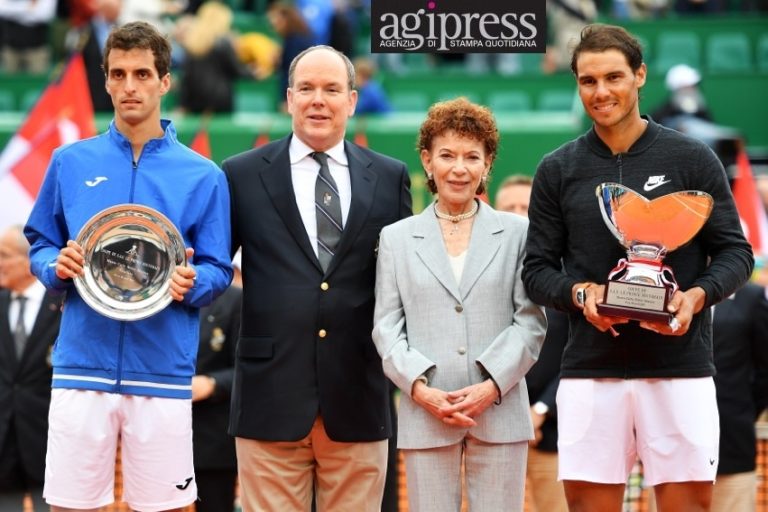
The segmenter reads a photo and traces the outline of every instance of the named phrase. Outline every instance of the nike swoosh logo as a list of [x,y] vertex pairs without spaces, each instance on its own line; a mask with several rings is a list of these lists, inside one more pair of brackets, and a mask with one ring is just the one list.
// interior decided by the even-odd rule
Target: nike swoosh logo
[[186,479],[184,484],[177,484],[176,487],[177,489],[182,490],[186,490],[190,484],[193,479],[194,478],[190,477]]
[[643,187],[644,191],[648,192],[653,190],[657,188],[662,185],[667,184],[671,182],[671,180],[666,180],[668,181],[662,181],[654,184],[650,184],[646,182]]
[[94,187],[100,183],[109,179],[103,176],[98,176],[100,177],[97,177],[93,180],[87,180],[86,179],[85,184],[90,187]]

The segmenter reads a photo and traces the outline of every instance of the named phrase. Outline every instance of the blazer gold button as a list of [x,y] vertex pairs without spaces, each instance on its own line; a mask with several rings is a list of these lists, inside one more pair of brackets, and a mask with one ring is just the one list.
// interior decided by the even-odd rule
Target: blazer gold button
[[460,347],[457,352],[461,355],[467,354],[466,353],[466,348],[464,347]]
[[458,303],[455,307],[455,311],[459,313],[463,312],[463,306],[459,304]]
[[321,338],[325,338],[327,334],[327,331],[324,329],[320,329],[318,333],[318,336]]
[[326,282],[322,282],[320,286],[321,290],[326,291],[329,289],[329,284]]

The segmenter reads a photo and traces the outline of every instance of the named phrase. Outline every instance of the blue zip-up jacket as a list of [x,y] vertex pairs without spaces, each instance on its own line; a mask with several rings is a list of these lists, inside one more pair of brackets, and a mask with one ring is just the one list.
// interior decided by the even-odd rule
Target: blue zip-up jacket
[[[191,398],[191,379],[195,372],[199,325],[199,308],[210,303],[227,288],[232,276],[230,256],[229,194],[225,176],[216,165],[178,142],[172,122],[163,119],[164,137],[147,141],[138,161],[134,163],[130,142],[118,131],[113,122],[104,134],[61,147],[54,152],[43,184],[25,229],[25,234],[29,240],[32,271],[47,288],[67,292],[59,335],[52,354],[54,388],[84,389],[126,394],[174,398]],[[56,257],[69,240],[74,240],[85,223],[95,214],[106,208],[123,203],[135,203],[157,209],[170,219],[182,235],[185,245],[196,250],[191,262],[197,273],[195,284],[181,302],[173,301],[163,310],[146,319],[131,322],[114,320],[97,313],[82,300],[71,280],[60,280],[55,273]]]

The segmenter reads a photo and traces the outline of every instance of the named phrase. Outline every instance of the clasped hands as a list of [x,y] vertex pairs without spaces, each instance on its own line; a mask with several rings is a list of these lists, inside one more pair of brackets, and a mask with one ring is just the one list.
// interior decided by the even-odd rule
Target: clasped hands
[[412,388],[412,399],[433,416],[444,423],[460,427],[471,427],[476,425],[475,418],[481,414],[498,399],[498,389],[491,379],[454,391],[445,391],[438,388],[431,387],[421,381],[417,381]]
[[[70,239],[66,246],[61,249],[57,258],[55,269],[56,275],[60,280],[72,279],[83,274],[84,256],[84,251],[78,243]],[[186,293],[194,286],[196,277],[196,271],[192,265],[182,266],[178,265],[175,269],[169,281],[169,292],[172,298],[177,301],[182,301]],[[190,248],[186,248],[186,255],[187,261],[191,261],[195,249]]]

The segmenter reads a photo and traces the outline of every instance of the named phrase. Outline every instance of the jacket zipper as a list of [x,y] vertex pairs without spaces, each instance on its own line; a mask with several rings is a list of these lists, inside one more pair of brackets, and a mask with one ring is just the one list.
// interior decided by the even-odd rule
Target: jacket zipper
[[[117,366],[117,380],[119,389],[122,389],[122,365],[124,344],[126,325],[126,321],[121,321],[119,341],[119,348]],[[133,156],[131,153],[131,183],[130,185],[128,202],[133,203],[134,199],[135,183],[138,170],[138,160],[133,160]]]
[[618,183],[623,185],[623,168],[622,153],[618,153],[617,156],[617,163],[619,175],[619,179]]

